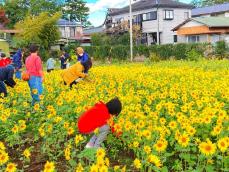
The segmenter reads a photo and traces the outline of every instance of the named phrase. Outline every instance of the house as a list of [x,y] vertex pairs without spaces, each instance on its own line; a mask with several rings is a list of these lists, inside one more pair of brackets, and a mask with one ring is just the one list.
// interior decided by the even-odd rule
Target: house
[[59,19],[57,23],[57,25],[59,29],[61,34],[61,38],[60,42],[66,43],[70,42],[74,42],[80,39],[82,35],[82,25],[75,22],[70,21],[63,19]]
[[82,46],[87,46],[91,45],[91,35],[97,33],[103,33],[105,30],[105,25],[103,24],[100,26],[96,27],[84,28],[83,31],[83,36],[81,40],[81,42],[80,40]]
[[[188,4],[179,2],[174,0],[141,0],[132,4],[133,16],[133,24],[139,25],[141,27],[142,35],[142,43],[149,45],[157,43],[157,33],[159,30],[159,42],[162,44],[174,43],[178,41],[179,37],[172,31],[172,29],[187,19],[191,17],[191,10],[193,6]],[[117,9],[117,8],[108,10],[108,15],[106,21],[105,20],[106,29],[110,29],[115,27],[121,23],[125,21],[129,21],[129,6],[125,6],[127,7]]]
[[227,17],[198,17],[196,18],[192,18],[187,20],[173,29],[173,31],[176,31],[177,35],[178,35],[183,38],[181,42],[191,43],[204,42],[213,43],[217,42],[221,40],[224,40],[229,43],[229,18]]
[[205,17],[203,16],[207,17],[214,16],[225,17],[229,17],[229,3],[222,3],[224,4],[219,4],[212,6],[205,7],[201,8],[196,8],[192,10],[192,17]]
[[204,42],[213,43],[217,42],[221,40],[224,40],[229,43],[229,3],[226,3],[222,4],[217,4],[217,5],[200,8],[193,9],[192,12],[192,18],[185,21],[173,29],[171,30],[173,31],[177,33],[177,34],[180,38],[179,42],[193,43],[194,42]]

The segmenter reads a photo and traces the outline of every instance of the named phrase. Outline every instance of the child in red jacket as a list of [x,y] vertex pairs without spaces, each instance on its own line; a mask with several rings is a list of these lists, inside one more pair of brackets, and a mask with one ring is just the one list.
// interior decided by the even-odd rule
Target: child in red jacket
[[3,53],[1,53],[0,66],[1,67],[5,67],[9,65],[10,63],[11,65],[11,59],[6,57],[7,56]]
[[85,148],[99,148],[101,144],[106,138],[110,131],[110,127],[108,124],[108,120],[113,116],[118,116],[120,113],[122,109],[122,105],[119,99],[118,98],[114,98],[107,103],[105,105],[102,101],[96,104],[91,108],[89,110],[82,114],[78,121],[78,128],[80,133],[85,134],[90,134],[94,132],[94,130],[98,128],[98,134],[94,135],[87,144]]

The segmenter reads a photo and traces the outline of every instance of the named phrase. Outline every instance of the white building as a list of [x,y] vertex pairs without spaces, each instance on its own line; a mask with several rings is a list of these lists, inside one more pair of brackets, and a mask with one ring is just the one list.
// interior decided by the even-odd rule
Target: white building
[[[157,33],[159,28],[160,35],[159,39],[161,44],[177,43],[180,38],[171,30],[178,25],[186,20],[191,17],[191,10],[194,6],[187,4],[172,0],[141,0],[133,4],[132,3],[133,15],[133,24],[137,24],[140,25],[142,32],[142,43],[149,45],[157,43]],[[110,27],[114,27],[123,21],[129,21],[129,6],[123,8],[117,9],[110,9],[105,23],[108,30]]]
[[69,21],[64,19],[60,19],[59,21],[58,19],[57,27],[58,25],[61,35],[61,39],[69,40],[70,41],[79,40],[82,35],[82,25],[78,24],[79,23]]

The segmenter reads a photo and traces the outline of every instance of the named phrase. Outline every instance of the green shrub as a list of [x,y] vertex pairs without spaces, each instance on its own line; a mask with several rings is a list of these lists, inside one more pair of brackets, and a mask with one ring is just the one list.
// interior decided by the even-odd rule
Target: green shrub
[[149,58],[150,62],[160,62],[158,61],[162,60],[160,56],[155,53],[150,53],[150,57]]
[[[176,60],[186,59],[189,60],[195,59],[190,52],[190,51],[194,50],[197,55],[198,53],[197,57],[204,57],[204,53],[207,48],[210,44],[187,44],[181,43],[183,44],[177,44],[157,45],[147,46],[143,45],[135,46],[133,47],[133,51],[134,57],[143,55],[148,58],[154,53],[158,56],[159,56],[161,60],[169,60],[171,56],[172,58]],[[125,45],[109,45],[105,44],[101,46],[96,46],[84,47],[85,51],[92,57],[93,57],[97,60],[104,60],[109,57],[113,59],[126,60],[130,58],[130,47]]]
[[216,43],[215,52],[216,56],[220,57],[218,58],[220,59],[224,59],[222,58],[226,57],[227,49],[227,45],[225,41],[220,41]]
[[186,53],[187,60],[192,61],[197,61],[203,59],[203,56],[198,52],[194,49],[192,49],[192,50]]
[[127,60],[128,58],[129,56],[130,58],[130,50],[129,46],[126,46],[119,45],[111,47],[111,49],[110,53],[112,58],[122,60]]

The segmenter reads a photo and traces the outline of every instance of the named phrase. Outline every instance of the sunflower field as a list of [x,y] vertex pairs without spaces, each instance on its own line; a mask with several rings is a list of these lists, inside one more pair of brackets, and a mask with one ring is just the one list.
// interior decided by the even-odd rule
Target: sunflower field
[[[121,172],[130,171],[165,172],[169,171],[202,172],[229,171],[229,61],[219,61],[183,62],[169,61],[152,64],[128,64],[99,65],[92,68],[89,73],[89,77],[71,89],[64,85],[59,70],[45,75],[44,92],[41,103],[32,107],[28,84],[24,81],[18,81],[15,89],[8,88],[9,96],[4,99],[0,99],[0,172],[15,172],[36,172],[40,171],[47,172],[101,172],[114,171]],[[117,96],[122,101],[123,109],[118,118],[111,119],[115,122],[114,128],[123,134],[119,136],[109,134],[101,149],[84,149],[90,136],[79,134],[77,127],[77,119],[85,110],[99,101],[106,102]]]

